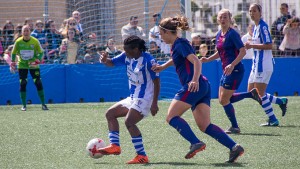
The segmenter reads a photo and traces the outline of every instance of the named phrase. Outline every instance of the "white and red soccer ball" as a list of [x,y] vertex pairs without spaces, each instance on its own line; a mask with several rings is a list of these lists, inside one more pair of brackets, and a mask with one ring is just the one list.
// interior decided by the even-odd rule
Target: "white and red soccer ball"
[[104,155],[102,154],[97,151],[100,147],[101,148],[105,147],[105,143],[102,139],[98,138],[93,138],[95,139],[91,139],[87,144],[86,149],[88,155],[93,158],[98,159],[96,158],[100,158]]

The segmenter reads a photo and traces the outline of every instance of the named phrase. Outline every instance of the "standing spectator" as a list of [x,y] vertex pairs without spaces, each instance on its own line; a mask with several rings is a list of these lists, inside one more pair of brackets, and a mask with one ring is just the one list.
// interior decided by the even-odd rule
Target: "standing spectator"
[[122,38],[123,41],[128,37],[132,35],[135,35],[141,38],[144,38],[145,36],[145,34],[142,28],[143,27],[138,26],[138,16],[131,16],[130,18],[130,22],[126,25],[123,26],[121,30]]
[[85,56],[84,57],[84,63],[89,64],[94,64],[99,63],[100,56],[101,55],[97,53],[97,49],[96,44],[92,43],[92,44],[87,45],[87,49],[86,50],[87,52]]
[[130,96],[118,102],[107,110],[106,117],[108,124],[110,145],[106,147],[99,149],[100,154],[109,155],[113,154],[118,155],[121,153],[121,149],[119,135],[119,125],[118,118],[125,117],[125,124],[129,133],[137,155],[131,160],[126,163],[129,164],[142,164],[149,163],[148,157],[146,154],[144,147],[142,134],[137,125],[142,120],[151,114],[154,116],[158,113],[158,97],[160,89],[160,81],[159,74],[155,73],[151,68],[156,62],[154,58],[150,54],[146,53],[146,42],[142,39],[136,36],[130,36],[124,40],[124,52],[120,55],[111,59],[106,57],[108,57],[107,53],[103,53],[101,57],[101,62],[107,66],[125,66],[127,70],[128,79],[130,91]]
[[13,38],[14,40],[14,26],[10,20],[7,20],[5,25],[4,26],[2,30],[2,34],[3,40],[2,45],[4,49],[5,50],[6,50],[8,46],[12,45],[14,43]]
[[283,29],[284,38],[279,48],[282,51],[284,51],[284,56],[291,56],[295,57],[296,56],[300,56],[300,30],[299,23],[300,21],[298,17],[293,17],[292,19],[288,19],[286,24]]
[[283,28],[287,21],[287,20],[292,18],[292,17],[289,13],[289,8],[287,3],[282,3],[280,7],[280,10],[281,16],[276,19],[273,23],[271,27],[271,33],[274,39],[274,42],[276,46],[275,56],[281,56],[282,54],[282,53],[279,49],[279,47],[281,43],[283,40],[284,36],[283,32]]
[[26,91],[28,71],[29,71],[31,75],[35,85],[37,89],[38,94],[42,104],[42,110],[48,110],[47,106],[45,104],[45,100],[44,91],[42,83],[40,76],[40,70],[39,65],[41,62],[43,54],[43,51],[40,45],[38,40],[35,38],[30,36],[30,28],[28,25],[24,25],[22,29],[22,37],[16,40],[12,53],[12,62],[10,65],[11,69],[15,70],[16,68],[16,55],[18,55],[19,56],[18,61],[18,67],[20,83],[20,91],[21,99],[23,106],[21,109],[22,111],[26,111]]
[[208,57],[207,53],[208,55],[208,46],[205,44],[201,44],[199,48],[199,54],[197,56],[199,59],[203,57]]
[[22,29],[23,25],[19,24],[18,24],[15,29],[14,36],[14,41],[13,39],[14,43],[18,38],[22,36]]
[[77,25],[76,27],[77,21],[74,19],[76,18],[70,17],[67,21],[67,23],[64,30],[63,30],[61,34],[64,36],[65,39],[67,36],[67,32],[69,29],[73,29],[76,30],[75,35],[75,37],[74,38],[80,42],[83,42],[83,34],[79,31]]
[[47,50],[48,42],[46,38],[46,34],[44,29],[42,28],[44,28],[44,24],[41,20],[37,20],[35,26],[35,28],[31,34],[31,36],[32,36],[39,40],[40,43],[44,51],[44,58],[47,58],[47,54],[48,54]]
[[279,122],[275,115],[272,107],[272,103],[279,104],[282,111],[282,117],[286,114],[288,99],[286,98],[278,98],[267,93],[266,92],[267,87],[271,78],[273,71],[272,39],[269,31],[268,26],[262,19],[262,8],[258,3],[254,3],[250,5],[249,12],[252,21],[254,21],[255,25],[251,42],[246,42],[244,46],[248,49],[253,49],[254,53],[251,73],[250,73],[248,81],[248,91],[253,90],[251,89],[257,88],[258,94],[261,99],[262,103],[261,105],[265,112],[268,117],[268,122],[261,125],[262,126],[278,126]]
[[[9,66],[10,64],[11,66],[12,60],[11,55],[14,45],[10,45],[5,51],[3,58]],[[11,70],[12,73],[14,73],[14,70]],[[16,61],[17,63],[17,60]]]
[[159,13],[155,13],[152,17],[153,17],[153,21],[155,25],[155,26],[150,29],[149,34],[149,42],[153,42],[152,41],[156,42],[157,46],[159,47],[161,52],[167,55],[171,54],[170,53],[170,45],[166,44],[161,38],[159,31],[159,26],[158,26],[161,19],[161,15]]
[[60,27],[59,32],[62,33],[66,28],[68,21],[68,19],[64,19]]
[[200,130],[216,140],[230,150],[229,159],[227,162],[232,163],[240,156],[244,153],[244,149],[234,141],[219,127],[210,121],[210,110],[211,90],[209,82],[202,74],[202,65],[201,63],[195,54],[194,50],[187,39],[179,37],[177,33],[180,30],[184,31],[189,29],[187,18],[182,16],[178,16],[173,18],[169,17],[164,19],[160,22],[160,34],[165,42],[172,45],[172,58],[168,61],[161,65],[155,64],[152,69],[157,72],[164,70],[170,66],[174,65],[182,87],[179,89],[171,103],[168,110],[167,121],[174,129],[176,129],[181,136],[190,143],[190,148],[188,152],[185,156],[186,159],[190,159],[199,152],[205,149],[206,145],[205,143],[198,139],[189,125],[181,116],[188,110],[191,109],[193,115],[197,125]]
[[47,52],[48,50],[48,57],[46,58],[44,58],[46,63],[53,63],[54,59],[55,58],[57,57],[62,40],[62,36],[58,31],[56,28],[56,23],[52,20],[48,20],[47,22],[46,20],[45,28],[46,36],[48,43]]
[[[249,41],[251,42],[253,34],[254,27],[255,25],[254,23],[250,23],[247,28],[247,32],[248,30],[247,34],[243,35],[241,39],[244,44]],[[252,47],[251,49],[247,49],[246,52],[246,54],[243,59],[252,59],[254,54]]]
[[32,19],[30,18],[26,18],[24,22],[24,25],[29,25],[31,33],[34,29],[34,24]]
[[59,56],[55,61],[57,63],[63,63],[63,64],[67,63],[69,64],[82,63],[83,59],[78,59],[78,55],[79,43],[78,39],[75,39],[76,30],[75,28],[71,28],[67,30],[67,38],[63,39],[62,43],[60,47]]
[[107,42],[107,46],[105,50],[108,54],[110,59],[111,58],[112,58],[122,53],[122,51],[117,49],[117,47],[115,45],[115,41],[113,39],[109,39]]
[[79,11],[75,11],[72,13],[72,17],[75,19],[76,23],[76,29],[81,33],[83,33],[82,24],[81,26],[80,19],[81,19],[80,12]]

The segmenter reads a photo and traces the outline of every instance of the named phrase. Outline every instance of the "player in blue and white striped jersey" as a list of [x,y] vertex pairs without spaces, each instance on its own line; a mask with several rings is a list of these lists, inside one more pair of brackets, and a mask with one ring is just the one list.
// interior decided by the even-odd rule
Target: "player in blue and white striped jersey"
[[129,82],[130,96],[110,107],[106,113],[106,117],[108,122],[110,145],[99,150],[99,152],[105,155],[109,155],[112,154],[117,155],[121,153],[119,138],[119,126],[117,118],[126,116],[125,124],[132,138],[132,142],[134,145],[137,155],[135,158],[127,162],[129,164],[144,163],[148,163],[149,161],[144,149],[141,133],[136,124],[151,113],[154,117],[158,111],[158,105],[157,105],[160,86],[160,81],[159,74],[150,69],[156,62],[154,58],[149,54],[144,52],[146,51],[145,41],[137,36],[130,36],[124,40],[124,52],[113,58],[108,58],[108,53],[102,53],[100,60],[100,62],[108,66],[126,66],[127,70],[127,74]]
[[262,102],[262,106],[266,114],[269,118],[267,123],[261,126],[278,126],[279,122],[275,115],[272,107],[272,103],[278,104],[282,110],[282,116],[284,116],[286,112],[288,99],[286,98],[278,98],[267,93],[266,94],[266,89],[272,75],[273,71],[273,66],[272,43],[272,39],[269,31],[268,26],[261,18],[262,14],[262,8],[259,4],[255,3],[250,5],[249,11],[250,17],[255,23],[255,27],[253,33],[252,42],[245,42],[245,48],[249,49],[253,48],[254,52],[252,68],[248,81],[248,91],[254,88],[258,88],[258,93],[261,98]]

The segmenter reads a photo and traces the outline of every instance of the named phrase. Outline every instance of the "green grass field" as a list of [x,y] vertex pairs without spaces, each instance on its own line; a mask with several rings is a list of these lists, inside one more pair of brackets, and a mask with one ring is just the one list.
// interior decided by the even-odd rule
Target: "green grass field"
[[[228,150],[213,139],[202,133],[197,128],[190,111],[186,112],[183,117],[188,121],[198,137],[207,144],[206,150],[197,154],[193,159],[187,160],[183,158],[189,148],[189,144],[171,127],[165,121],[169,102],[163,101],[159,102],[160,111],[156,117],[149,117],[145,119],[138,124],[143,135],[144,143],[146,152],[149,157],[150,164],[144,165],[128,165],[124,163],[135,156],[135,152],[128,132],[124,124],[124,118],[119,119],[121,131],[120,135],[121,140],[122,154],[118,156],[108,156],[98,159],[93,159],[87,156],[85,149],[87,142],[91,139],[97,137],[102,138],[108,144],[108,136],[105,114],[106,109],[114,103],[56,104],[48,105],[50,111],[42,111],[40,105],[28,105],[27,112],[20,112],[20,105],[16,106],[0,106],[0,169],[13,168],[43,169],[50,168],[68,169],[117,168],[171,168],[239,168],[276,168],[280,169],[299,168],[300,164],[300,97],[289,97],[288,113],[283,119],[279,108],[276,104],[273,107],[277,116],[280,121],[280,127],[260,127],[259,125],[266,121],[266,116],[260,106],[253,100],[244,100],[235,104],[238,120],[243,134],[232,136],[234,140],[244,146],[245,150],[245,154],[234,164],[228,164],[224,163],[228,158]],[[216,100],[212,100],[212,111],[211,116],[212,122],[225,129],[229,126],[229,122],[222,108]]]

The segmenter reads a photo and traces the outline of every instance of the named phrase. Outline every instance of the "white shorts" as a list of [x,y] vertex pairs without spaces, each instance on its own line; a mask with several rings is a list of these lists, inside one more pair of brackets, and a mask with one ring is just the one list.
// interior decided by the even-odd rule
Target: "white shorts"
[[263,83],[268,84],[271,78],[273,71],[257,72],[255,72],[251,71],[248,81],[248,84],[253,83]]
[[119,103],[125,107],[129,109],[134,109],[138,111],[145,117],[149,116],[150,112],[151,105],[152,103],[152,99],[151,101],[139,98],[135,98],[127,97],[127,98],[120,101]]

